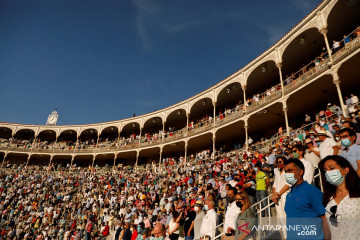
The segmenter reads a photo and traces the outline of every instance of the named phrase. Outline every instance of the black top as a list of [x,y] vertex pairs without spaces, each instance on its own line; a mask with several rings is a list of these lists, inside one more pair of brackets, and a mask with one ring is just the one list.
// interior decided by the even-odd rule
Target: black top
[[[188,232],[188,231],[190,228],[190,227],[196,216],[196,215],[195,211],[191,210],[187,215],[185,219],[184,229],[184,233],[186,237]],[[193,228],[190,235],[193,236],[194,236],[194,228]]]

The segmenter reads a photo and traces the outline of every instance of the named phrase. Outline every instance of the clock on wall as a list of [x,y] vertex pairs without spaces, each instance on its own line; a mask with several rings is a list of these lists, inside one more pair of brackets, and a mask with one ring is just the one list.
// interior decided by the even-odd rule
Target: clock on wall
[[57,111],[56,107],[55,110],[49,115],[47,120],[46,125],[56,125],[57,121],[59,116],[57,112]]

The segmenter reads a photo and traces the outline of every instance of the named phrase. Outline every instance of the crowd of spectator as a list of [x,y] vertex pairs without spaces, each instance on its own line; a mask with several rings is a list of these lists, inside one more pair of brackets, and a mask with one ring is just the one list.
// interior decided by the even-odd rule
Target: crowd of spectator
[[[0,183],[1,239],[112,239],[137,240],[154,239],[161,236],[172,240],[209,238],[213,240],[218,233],[225,239],[253,239],[257,233],[253,228],[258,223],[256,219],[266,216],[277,216],[279,224],[285,225],[299,218],[311,218],[312,223],[319,226],[316,239],[330,236],[334,239],[345,239],[343,235],[358,237],[360,233],[357,224],[360,217],[360,193],[359,189],[360,163],[360,147],[356,144],[358,133],[358,114],[346,119],[341,112],[332,112],[334,105],[330,104],[324,114],[317,114],[315,124],[302,128],[295,134],[280,137],[267,152],[255,150],[235,150],[212,153],[209,149],[190,156],[187,161],[183,158],[164,158],[160,167],[154,163],[150,168],[134,170],[131,166],[93,172],[86,168],[79,168],[75,171],[64,167],[55,166],[51,168],[32,166],[13,168],[11,163],[5,163],[0,174]],[[292,239],[297,232],[282,229],[279,234],[288,239]],[[267,201],[257,202],[266,199],[270,193],[276,209],[275,214],[267,205]],[[248,221],[250,230],[246,233],[237,228]],[[319,173],[321,177],[317,179],[313,176]],[[224,223],[221,227],[215,228],[219,223]]]

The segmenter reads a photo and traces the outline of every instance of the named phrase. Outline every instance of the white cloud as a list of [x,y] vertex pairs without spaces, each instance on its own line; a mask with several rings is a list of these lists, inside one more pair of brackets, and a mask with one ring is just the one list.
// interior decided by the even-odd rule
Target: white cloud
[[143,47],[146,49],[150,49],[153,44],[151,40],[151,31],[154,29],[163,31],[169,34],[174,34],[191,29],[198,28],[207,25],[207,24],[220,23],[240,17],[239,13],[220,13],[214,5],[207,5],[206,9],[204,8],[197,8],[185,7],[178,2],[178,6],[176,2],[162,2],[146,0],[131,0],[136,10],[135,24],[136,30],[142,41]]
[[271,47],[274,44],[284,36],[290,29],[290,28],[289,24],[282,24],[284,25],[279,25],[273,26],[275,25],[269,25],[263,26],[263,28],[268,37],[268,43]]
[[159,12],[159,8],[155,1],[145,0],[132,0],[132,1],[134,5],[137,10],[137,12],[135,20],[135,26],[138,33],[142,41],[142,44],[145,49],[149,49],[152,47],[152,43],[150,38],[149,37],[146,24],[148,20],[149,19],[150,19]]
[[313,10],[314,7],[319,3],[320,3],[320,0],[293,0],[293,4],[296,5],[294,6],[303,12],[306,13],[308,13]]

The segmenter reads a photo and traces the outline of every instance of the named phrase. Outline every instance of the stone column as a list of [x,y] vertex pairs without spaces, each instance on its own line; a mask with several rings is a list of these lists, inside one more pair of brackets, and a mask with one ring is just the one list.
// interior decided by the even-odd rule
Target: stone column
[[163,121],[162,135],[163,136],[159,136],[161,137],[161,142],[165,141],[164,140],[165,132],[165,127],[166,121]]
[[327,37],[327,32],[328,32],[327,28],[322,28],[324,29],[320,30],[320,33],[323,35],[327,50],[331,64],[333,64],[332,51],[331,51]]
[[215,158],[215,150],[216,152],[215,146],[216,140],[215,133],[213,133],[213,139],[212,137],[213,145],[213,155]]
[[187,162],[187,150],[188,148],[187,141],[185,141],[185,146],[184,151],[185,151],[184,155],[185,161],[184,159],[185,162],[185,166]]
[[247,151],[249,147],[248,134],[248,125],[247,120],[246,118],[244,127],[245,129],[245,147]]
[[119,130],[118,135],[117,144],[117,148],[116,146],[117,150],[120,146],[120,138],[121,130]]
[[283,110],[285,118],[286,130],[287,136],[291,135],[290,134],[290,130],[288,121],[288,117],[287,112],[288,110],[286,102],[287,99],[286,98],[283,102]]
[[216,118],[216,101],[214,101],[213,104],[214,108],[213,109],[213,127],[215,130]]
[[92,167],[91,166],[92,170],[93,171],[95,161],[96,155],[93,156]]
[[53,158],[53,154],[52,156],[51,154],[49,164],[47,171],[47,173],[50,169]]
[[335,84],[337,91],[341,107],[344,117],[348,117],[347,111],[345,109],[345,105],[343,100],[342,93],[340,87],[340,81],[337,70],[339,69],[334,69],[332,72],[333,79],[333,83]]
[[162,154],[162,147],[160,147],[160,151],[159,162],[159,173],[161,168]]
[[191,114],[187,113],[186,112],[187,119],[186,132],[186,136],[189,131],[189,115]]
[[138,165],[139,151],[138,149],[136,157],[135,169],[136,167],[137,169]]
[[116,161],[117,157],[117,153],[115,151],[114,155],[115,153],[114,158],[113,172],[114,170],[115,172]]
[[282,63],[277,63],[276,66],[278,67],[280,79],[281,86],[282,96],[283,96],[285,95],[284,91],[284,87],[282,73],[281,69],[282,65]]
[[246,107],[247,109],[246,100],[246,85],[241,85],[241,87],[243,91],[244,105],[245,109],[244,107],[245,110],[245,114],[246,112]]
[[71,170],[73,166],[73,160],[74,162],[75,155],[72,155],[70,167]]
[[29,161],[31,157],[31,155],[30,153],[27,159],[27,161],[25,167],[25,169],[28,165]]

